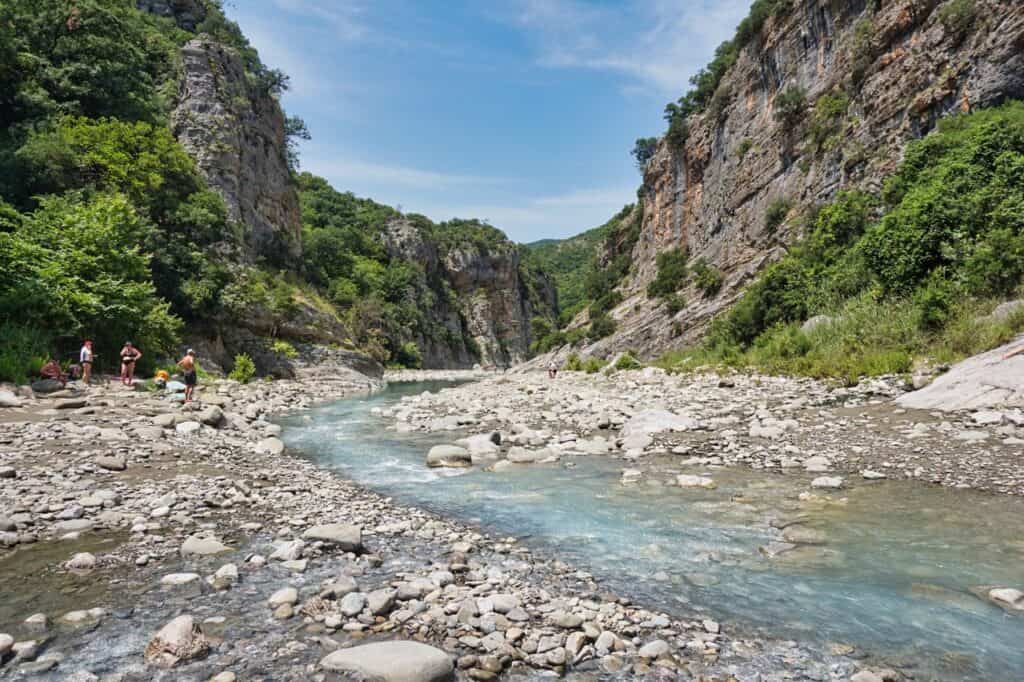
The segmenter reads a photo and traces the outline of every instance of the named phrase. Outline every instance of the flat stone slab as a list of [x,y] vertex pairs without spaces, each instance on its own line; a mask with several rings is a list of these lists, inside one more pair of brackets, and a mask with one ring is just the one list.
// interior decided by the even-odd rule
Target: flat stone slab
[[1007,345],[969,358],[957,364],[924,388],[901,396],[895,401],[902,407],[921,409],[950,411],[1011,406],[1024,406],[1024,354],[1004,360],[1003,356],[1010,350],[1020,347],[1024,340],[1023,334]]
[[408,641],[390,641],[367,644],[333,652],[321,660],[320,666],[327,671],[352,674],[374,682],[441,682],[454,679],[454,668],[451,658],[443,651],[423,643]]
[[320,541],[337,546],[344,551],[355,552],[361,551],[363,547],[361,530],[359,526],[341,523],[335,523],[315,526],[310,528],[303,533],[303,538],[309,540]]

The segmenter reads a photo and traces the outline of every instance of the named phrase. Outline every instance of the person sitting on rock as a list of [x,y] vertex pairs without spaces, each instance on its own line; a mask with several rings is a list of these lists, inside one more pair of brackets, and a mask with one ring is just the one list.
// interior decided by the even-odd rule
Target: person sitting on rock
[[186,355],[176,364],[184,370],[185,396],[185,403],[192,402],[195,387],[197,382],[197,375],[195,357],[195,351],[191,348],[187,350]]
[[123,385],[130,386],[133,384],[134,372],[137,361],[143,356],[140,350],[133,346],[132,341],[126,341],[120,353],[121,361],[121,380]]
[[63,387],[66,384],[68,378],[66,373],[64,373],[59,363],[56,359],[51,358],[40,370],[40,375],[45,379],[52,379],[60,382]]

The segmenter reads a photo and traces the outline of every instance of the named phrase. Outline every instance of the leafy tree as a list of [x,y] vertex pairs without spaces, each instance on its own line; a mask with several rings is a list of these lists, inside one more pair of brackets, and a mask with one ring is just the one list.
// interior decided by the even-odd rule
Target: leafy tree
[[149,259],[139,247],[152,227],[136,212],[126,197],[118,194],[98,195],[89,199],[72,194],[43,198],[39,209],[25,216],[21,226],[13,232],[0,232],[0,312],[4,318],[16,320],[26,325],[55,330],[57,337],[66,339],[88,335],[112,356],[126,338],[132,338],[140,347],[160,351],[169,350],[176,340],[180,322],[169,311],[169,305],[158,298],[149,274]]
[[634,159],[637,169],[643,173],[649,161],[657,150],[658,138],[652,137],[647,138],[637,138],[631,154]]

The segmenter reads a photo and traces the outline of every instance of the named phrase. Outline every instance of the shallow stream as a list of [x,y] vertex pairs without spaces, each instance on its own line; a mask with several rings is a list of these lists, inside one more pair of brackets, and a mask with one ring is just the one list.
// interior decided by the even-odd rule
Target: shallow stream
[[[670,457],[646,460],[653,467],[638,484],[621,485],[622,461],[604,457],[570,457],[551,465],[524,465],[496,475],[482,470],[431,470],[423,463],[429,446],[457,436],[398,435],[370,411],[440,385],[406,383],[367,399],[343,400],[285,420],[284,440],[323,466],[404,503],[415,504],[551,552],[600,578],[608,587],[643,604],[685,617],[700,614],[725,621],[733,627],[774,637],[854,646],[915,673],[917,679],[1024,679],[1024,614],[1010,614],[971,593],[980,586],[1024,587],[1024,500],[901,482],[864,482],[831,497],[833,502],[800,502],[798,494],[809,491],[809,477],[776,475],[739,468],[687,468],[685,472],[709,475],[718,483],[715,490],[682,489],[663,485],[685,470]],[[782,535],[786,527],[812,542],[786,550]]]

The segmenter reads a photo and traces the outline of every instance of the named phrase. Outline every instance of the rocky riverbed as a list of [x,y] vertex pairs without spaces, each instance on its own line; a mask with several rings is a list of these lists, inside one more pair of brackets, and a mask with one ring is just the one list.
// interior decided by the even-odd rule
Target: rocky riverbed
[[[472,435],[446,456],[457,465],[481,461],[499,469],[510,465],[584,455],[605,455],[622,459],[631,476],[639,476],[652,455],[673,454],[679,466],[740,465],[780,473],[816,473],[821,480],[814,488],[837,489],[856,479],[901,479],[1024,496],[1024,413],[1018,408],[950,412],[903,409],[891,403],[907,391],[901,378],[867,380],[850,389],[810,380],[742,375],[692,374],[673,376],[653,367],[642,370],[591,374],[564,371],[553,381],[541,373],[495,375],[483,381],[403,400],[403,404],[385,412],[399,432],[464,432]],[[505,433],[504,448],[493,444]]]
[[[560,674],[588,678],[894,680],[898,676],[844,643],[821,646],[730,632],[706,614],[680,619],[609,592],[596,577],[507,537],[497,537],[368,491],[286,451],[271,417],[380,387],[360,374],[337,371],[329,382],[215,383],[202,387],[199,404],[183,406],[159,394],[108,386],[41,396],[5,394],[0,414],[0,651],[0,675],[67,680],[260,680],[325,679],[356,670],[390,679],[487,679]],[[400,429],[465,430],[485,436],[466,443],[470,458],[515,460],[507,446],[518,443],[522,460],[565,456],[574,448],[631,458],[630,469],[654,450],[687,448],[680,456],[767,466],[783,455],[809,464],[800,434],[838,444],[823,477],[857,470],[861,464],[839,456],[840,435],[805,428],[805,413],[827,413],[856,432],[859,418],[884,424],[871,402],[893,393],[885,384],[837,395],[815,384],[704,377],[677,378],[637,372],[612,377],[571,375],[549,383],[542,375],[498,376],[409,400],[394,411]],[[1011,610],[1022,604],[1012,585],[995,595]],[[730,416],[725,405],[751,401],[735,409],[757,423]],[[1016,438],[987,425],[991,440]],[[871,464],[895,477],[909,465],[886,467]],[[493,447],[492,430],[505,433],[502,446]]]

